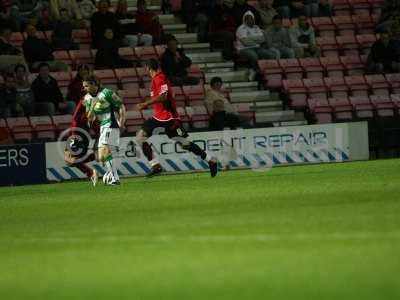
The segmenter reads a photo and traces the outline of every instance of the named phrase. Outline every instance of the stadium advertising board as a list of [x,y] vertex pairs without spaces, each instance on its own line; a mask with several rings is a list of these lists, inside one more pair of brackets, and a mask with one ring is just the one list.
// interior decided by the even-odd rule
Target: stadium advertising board
[[30,144],[28,145],[20,145],[0,146],[0,185],[11,185],[34,184],[47,182],[46,171],[46,165],[45,144]]
[[[366,122],[357,122],[355,123],[347,123],[290,127],[231,130],[212,132],[190,133],[190,139],[209,153],[217,157],[222,167],[237,168],[250,168],[256,170],[261,170],[279,165],[312,163],[335,162],[358,160],[365,160],[369,159],[368,140],[368,131]],[[164,169],[169,172],[194,171],[208,170],[208,165],[182,149],[179,145],[179,141],[173,141],[164,136],[158,136],[150,139]],[[75,168],[69,168],[64,164],[62,151],[63,145],[59,143],[46,143],[47,176],[49,180],[56,181],[83,178],[83,174]],[[120,155],[121,161],[119,172],[127,176],[143,175],[149,171],[147,162],[141,152],[129,147],[129,142],[136,139],[131,137],[121,138],[121,145]],[[100,163],[92,163],[101,175],[105,170]]]

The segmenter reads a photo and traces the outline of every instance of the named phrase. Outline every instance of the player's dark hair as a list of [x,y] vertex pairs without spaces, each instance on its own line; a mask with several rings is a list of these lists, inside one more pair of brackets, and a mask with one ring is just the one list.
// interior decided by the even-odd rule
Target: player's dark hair
[[221,78],[217,76],[215,77],[213,77],[210,82],[210,85],[213,86],[218,83],[222,84],[223,83]]
[[156,71],[160,68],[160,62],[159,64],[158,60],[155,59],[151,59],[146,62],[146,66],[151,70]]
[[165,38],[167,44],[171,41],[173,41],[178,42],[175,36],[171,34],[168,34]]

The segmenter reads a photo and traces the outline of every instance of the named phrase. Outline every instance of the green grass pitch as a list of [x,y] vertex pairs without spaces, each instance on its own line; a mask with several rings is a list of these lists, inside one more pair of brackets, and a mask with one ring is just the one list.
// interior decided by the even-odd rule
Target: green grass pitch
[[34,186],[0,188],[0,299],[114,300],[127,299],[317,299],[387,300],[400,299],[400,160],[377,161],[276,168],[265,172],[245,171],[221,172],[217,178],[211,179],[208,173],[162,176],[151,179],[138,178],[124,179],[121,187],[106,187],[101,184],[95,189],[86,181]]

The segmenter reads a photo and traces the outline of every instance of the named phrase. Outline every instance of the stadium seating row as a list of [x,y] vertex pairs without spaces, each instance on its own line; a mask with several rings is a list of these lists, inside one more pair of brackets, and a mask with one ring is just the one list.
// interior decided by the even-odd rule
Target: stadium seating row
[[[0,127],[7,128],[15,142],[48,141],[53,141],[71,125],[71,115],[55,115],[53,116],[14,117],[14,118],[0,119]],[[208,129],[209,123],[210,115],[205,105],[195,105],[197,106],[178,107],[178,112],[186,128],[191,129]],[[126,133],[131,135],[139,129],[145,120],[151,117],[152,111],[149,109],[142,112],[131,110],[127,112]],[[234,105],[239,113],[247,118],[254,125],[254,112],[250,110],[250,103],[240,103]]]
[[326,123],[359,120],[365,120],[377,118],[381,118],[396,117],[400,116],[400,94],[394,94],[390,95],[374,95],[368,96],[342,97],[330,98],[326,99],[320,98],[313,98],[307,99],[307,107],[314,115],[317,123]]
[[391,94],[395,94],[400,93],[400,73],[381,75],[383,74],[367,75],[363,76],[359,75],[340,77],[339,76],[322,78],[300,79],[293,79],[283,80],[283,89],[290,101],[291,108],[301,108],[306,106],[306,99],[311,98],[326,99],[330,97],[338,98],[342,97],[355,96],[367,97],[370,95],[376,95],[387,96]]

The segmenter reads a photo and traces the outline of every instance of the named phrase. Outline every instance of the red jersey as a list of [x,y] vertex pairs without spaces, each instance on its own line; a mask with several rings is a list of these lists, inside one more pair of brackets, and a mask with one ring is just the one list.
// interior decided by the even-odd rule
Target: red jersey
[[164,74],[161,71],[156,73],[156,74],[152,79],[150,97],[156,97],[166,93],[167,100],[162,102],[158,102],[153,104],[153,118],[159,121],[168,121],[174,119],[179,119],[179,116],[177,112],[176,105],[176,101],[174,95],[173,90],[168,80]]

